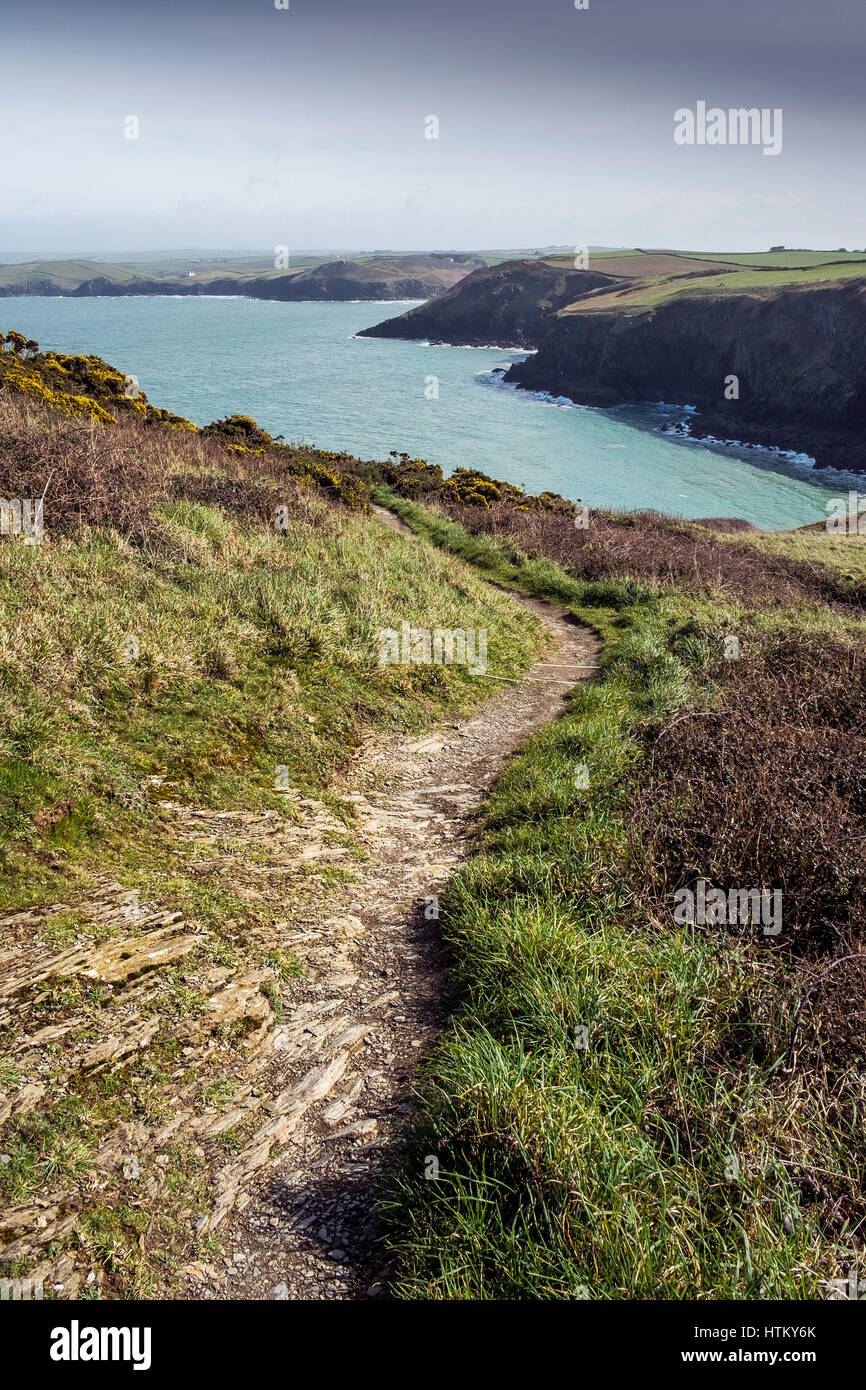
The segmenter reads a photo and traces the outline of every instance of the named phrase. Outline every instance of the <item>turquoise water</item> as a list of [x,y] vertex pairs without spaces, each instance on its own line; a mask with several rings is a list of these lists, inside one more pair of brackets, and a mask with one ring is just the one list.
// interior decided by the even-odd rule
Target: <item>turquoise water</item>
[[592,506],[654,509],[688,517],[737,515],[765,528],[781,528],[826,518],[825,500],[848,489],[842,474],[821,487],[809,480],[809,468],[763,451],[708,447],[658,434],[661,412],[650,406],[601,411],[560,405],[496,385],[495,371],[517,355],[503,349],[469,349],[354,337],[359,330],[405,310],[405,303],[277,303],[234,298],[122,298],[86,299],[21,297],[0,300],[0,330],[15,329],[57,351],[97,354],[135,378],[151,400],[200,424],[234,413],[248,414],[271,433],[364,457],[384,458],[394,448],[441,465],[446,472],[467,465],[538,491],[549,489]]

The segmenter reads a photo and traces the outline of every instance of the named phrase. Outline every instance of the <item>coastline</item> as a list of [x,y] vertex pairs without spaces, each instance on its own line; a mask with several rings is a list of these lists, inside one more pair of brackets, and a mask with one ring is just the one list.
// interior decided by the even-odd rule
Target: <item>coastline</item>
[[385,298],[377,297],[328,297],[310,296],[284,297],[250,294],[235,291],[218,293],[196,290],[185,291],[176,287],[163,291],[129,292],[122,290],[115,292],[107,291],[91,294],[81,294],[71,291],[42,288],[37,292],[12,292],[0,287],[0,300],[37,299],[43,298],[72,300],[113,299],[139,300],[144,299],[184,299],[249,300],[265,303],[289,304],[293,303],[338,304],[404,305],[415,306],[428,302],[424,298],[399,296]]
[[[498,390],[516,392],[555,408],[614,414],[636,407],[683,413],[687,417],[676,422],[651,424],[639,419],[626,421],[634,428],[716,451],[741,450],[759,454],[763,460],[777,459],[791,466],[791,473],[786,469],[773,470],[830,488],[838,483],[846,488],[853,484],[863,485],[863,472],[829,463],[820,464],[812,454],[760,439],[724,437],[708,432],[699,434],[691,427],[690,420],[705,418],[697,405],[660,400],[656,401],[632,400],[612,405],[602,405],[578,401],[567,395],[557,394],[506,379],[509,368],[496,368],[475,377],[479,384]],[[757,464],[756,460],[748,458],[743,461]]]
[[[335,448],[361,448],[366,458],[383,458],[396,444],[451,471],[466,466],[520,484],[531,478],[533,490],[551,489],[565,496],[620,510],[656,508],[686,517],[732,515],[769,530],[809,523],[822,516],[829,491],[820,473],[791,466],[789,459],[752,450],[746,462],[740,450],[680,442],[657,429],[671,418],[644,411],[639,434],[631,412],[590,411],[565,397],[535,397],[545,409],[526,409],[477,391],[480,372],[493,371],[492,382],[500,384],[510,363],[535,363],[535,353],[508,347],[510,335],[469,352],[426,352],[419,338],[395,342],[371,353],[355,345],[368,314],[363,304],[334,303],[320,312],[313,302],[288,313],[214,295],[199,307],[155,296],[135,302],[100,298],[83,310],[66,298],[23,299],[0,316],[30,337],[68,353],[100,351],[107,359],[121,361],[153,399],[167,399],[174,411],[204,426],[219,410],[217,385],[235,409],[290,439],[332,441]],[[292,390],[286,394],[255,370],[261,353],[273,354]],[[163,348],[166,331],[194,351],[191,361]],[[206,368],[212,335],[231,346],[218,352],[215,378]],[[437,374],[433,394],[427,396],[429,373]],[[332,379],[337,368],[346,379],[345,389]],[[567,422],[563,408],[579,412]],[[188,382],[181,386],[175,367]],[[535,405],[533,390],[524,401]]]
[[[482,350],[518,354],[525,358],[534,354],[538,349],[524,347],[514,344],[501,344],[484,342],[477,340],[462,342],[452,342],[423,338],[403,337],[391,336],[387,341],[408,343],[423,348],[436,348],[440,347]],[[352,335],[353,339],[381,341],[381,335],[374,335],[363,329],[362,331]],[[379,301],[384,303],[394,301]]]

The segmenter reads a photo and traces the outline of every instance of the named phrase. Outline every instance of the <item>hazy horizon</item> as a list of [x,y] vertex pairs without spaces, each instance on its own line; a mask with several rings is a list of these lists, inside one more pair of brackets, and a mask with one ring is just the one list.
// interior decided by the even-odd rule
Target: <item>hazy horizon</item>
[[[0,264],[87,260],[108,264],[139,263],[188,258],[210,264],[234,260],[268,260],[271,254],[270,248],[222,248],[216,251],[205,248],[191,247],[154,247],[120,251],[60,249],[0,252]],[[293,253],[294,261],[321,258],[352,258],[361,256],[464,255],[474,253],[481,255],[528,254],[543,250],[549,254],[569,254],[568,246],[550,247],[540,243],[531,247],[436,246],[396,248],[300,248]],[[586,249],[593,255],[600,256],[616,251],[641,250],[645,252],[676,253],[718,251],[721,255],[765,254],[771,249],[767,246],[660,247],[590,246]],[[783,246],[786,251],[823,253],[841,251],[866,254],[866,247],[812,246]]]
[[[300,247],[464,250],[581,245],[763,250],[773,244],[830,249],[866,244],[866,194],[854,181],[866,134],[862,87],[866,25],[860,0],[767,0],[758,8],[739,0],[717,10],[695,8],[694,1],[592,0],[580,11],[571,0],[502,1],[496,8],[479,0],[444,0],[439,5],[297,0],[277,11],[272,0],[155,0],[143,10],[102,1],[32,0],[27,9],[4,16],[7,80],[2,151],[5,195],[0,212],[0,261],[5,256],[152,254],[199,248]],[[777,158],[752,145],[678,145],[673,139],[675,111],[701,102],[726,110],[743,107],[783,112],[785,132]]]

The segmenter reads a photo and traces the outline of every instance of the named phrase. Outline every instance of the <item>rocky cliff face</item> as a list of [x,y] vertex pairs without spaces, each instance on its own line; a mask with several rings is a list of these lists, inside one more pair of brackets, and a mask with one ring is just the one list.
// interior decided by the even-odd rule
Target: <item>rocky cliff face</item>
[[477,270],[440,296],[433,304],[426,304],[365,330],[361,336],[412,339],[473,346],[492,345],[526,348],[536,347],[557,311],[581,295],[613,283],[611,277],[587,271],[579,271],[541,261],[519,260]]
[[[819,466],[866,469],[866,277],[837,284],[750,293],[710,295],[683,294],[644,311],[582,308],[556,316],[533,358],[512,367],[505,378],[528,389],[544,390],[589,405],[608,406],[630,400],[659,400],[696,405],[701,413],[693,432],[780,446],[813,454]],[[726,399],[726,389],[736,376],[739,399]]]

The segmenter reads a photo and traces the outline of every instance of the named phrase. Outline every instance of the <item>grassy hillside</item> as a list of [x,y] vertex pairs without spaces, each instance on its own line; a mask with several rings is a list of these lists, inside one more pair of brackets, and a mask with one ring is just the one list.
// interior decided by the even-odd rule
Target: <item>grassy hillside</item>
[[866,259],[866,251],[847,251],[840,249],[831,251],[787,250],[768,252],[752,252],[718,253],[696,252],[689,254],[699,259],[729,262],[736,265],[776,268],[805,268],[820,265],[837,265]]
[[119,285],[127,284],[136,278],[135,270],[125,266],[114,266],[91,261],[57,260],[20,263],[12,265],[0,265],[0,287],[8,294],[27,293],[31,285],[37,281],[51,287],[57,292],[70,292],[83,282],[97,275],[102,275]]
[[780,290],[834,285],[856,279],[866,279],[866,256],[829,261],[820,261],[802,266],[782,266],[767,256],[765,265],[743,264],[742,268],[732,266],[718,274],[702,274],[696,279],[691,273],[655,273],[648,279],[637,278],[625,288],[598,292],[564,307],[561,312],[565,316],[581,313],[608,312],[613,308],[619,313],[639,313],[680,296],[718,297],[745,293],[770,297]]
[[[175,800],[253,807],[285,805],[273,786],[274,767],[286,766],[292,786],[320,790],[370,726],[417,728],[434,713],[472,698],[473,682],[461,668],[444,668],[422,681],[416,668],[378,666],[376,633],[404,613],[415,623],[425,611],[444,627],[482,627],[495,617],[480,583],[469,595],[447,581],[447,565],[409,564],[356,514],[338,510],[287,474],[264,487],[250,467],[236,467],[203,440],[148,440],[132,426],[103,447],[95,470],[81,428],[45,423],[33,439],[33,409],[6,404],[0,416],[6,495],[37,495],[46,481],[45,541],[32,547],[5,537],[0,549],[0,585],[5,623],[4,692],[0,716],[6,755],[0,771],[0,814],[7,868],[0,905],[13,909],[63,890],[64,877],[45,877],[43,853],[69,849],[61,874],[86,866],[121,872],[129,854],[139,863],[161,859],[159,814],[141,793],[148,780],[160,776]],[[94,487],[92,511],[81,496],[65,514],[52,464],[61,454],[68,470],[72,453]],[[497,640],[495,658],[508,675],[528,660],[523,621],[511,617]],[[148,456],[149,470],[123,480],[152,494],[106,510],[101,499],[119,485],[130,450]],[[280,507],[288,508],[283,530],[275,532],[269,513]]]
[[615,283],[609,277],[574,269],[573,265],[538,260],[501,263],[478,270],[435,298],[363,331],[361,336],[425,339],[470,345],[506,344],[513,347],[531,347],[537,344],[557,310],[568,304],[582,291]]

